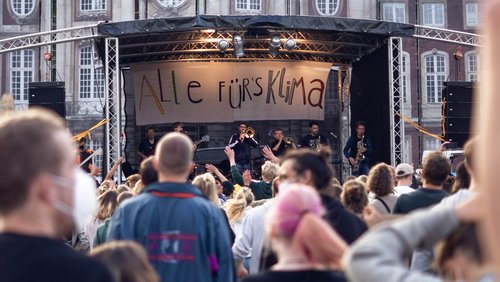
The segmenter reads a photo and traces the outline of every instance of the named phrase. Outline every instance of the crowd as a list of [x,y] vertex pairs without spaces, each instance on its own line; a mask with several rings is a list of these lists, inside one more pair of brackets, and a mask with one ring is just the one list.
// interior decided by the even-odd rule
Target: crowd
[[[496,214],[499,192],[496,188],[497,137],[496,120],[482,119],[479,136],[469,140],[464,148],[465,159],[452,178],[450,161],[439,151],[427,155],[418,171],[409,164],[391,165],[380,163],[370,168],[367,175],[337,180],[328,161],[331,152],[325,147],[319,150],[293,149],[277,158],[269,147],[263,153],[269,160],[262,167],[262,179],[255,179],[238,163],[232,147],[224,148],[231,166],[231,176],[225,176],[213,165],[206,165],[207,173],[197,176],[191,181],[187,180],[192,171],[193,143],[184,133],[170,133],[159,140],[153,157],[144,156],[139,173],[128,177],[125,184],[117,186],[112,178],[117,166],[113,167],[100,185],[96,185],[94,169],[79,170],[75,160],[76,149],[89,154],[82,139],[76,147],[62,120],[50,112],[30,108],[27,112],[6,114],[0,117],[0,162],[3,166],[0,187],[0,281],[152,281],[242,281],[246,282],[293,281],[496,281],[500,257],[499,223]],[[487,15],[486,33],[489,39],[485,53],[494,72],[497,67],[494,47],[500,45],[493,28],[500,17],[500,1],[493,0]],[[485,98],[494,102],[485,106],[487,116],[495,117],[499,114],[491,107],[500,103],[492,88],[496,81],[491,73],[486,76]]]

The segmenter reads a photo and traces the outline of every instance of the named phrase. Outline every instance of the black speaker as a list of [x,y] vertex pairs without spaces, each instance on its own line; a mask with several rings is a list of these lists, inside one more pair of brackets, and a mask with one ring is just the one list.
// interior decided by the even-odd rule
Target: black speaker
[[472,102],[473,98],[473,82],[445,82],[445,87],[442,93],[444,103],[445,102],[443,114],[444,119],[445,133],[444,138],[448,141],[453,142],[457,142],[459,147],[463,147],[464,143],[468,140],[470,131],[471,117],[473,116],[472,111],[475,106]]
[[65,97],[65,82],[30,82],[28,91],[29,95],[29,107],[42,107],[51,110],[55,112],[63,118],[67,117],[66,116]]

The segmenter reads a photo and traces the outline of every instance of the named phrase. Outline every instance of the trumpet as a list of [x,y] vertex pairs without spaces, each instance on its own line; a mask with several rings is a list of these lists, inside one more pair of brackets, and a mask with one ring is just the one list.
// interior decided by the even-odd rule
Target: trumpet
[[253,138],[255,135],[255,131],[252,127],[248,127],[245,131],[240,133],[240,138],[243,142],[244,138]]
[[289,145],[293,143],[293,139],[290,137],[286,137],[282,139],[284,140],[283,141],[287,144],[289,144]]

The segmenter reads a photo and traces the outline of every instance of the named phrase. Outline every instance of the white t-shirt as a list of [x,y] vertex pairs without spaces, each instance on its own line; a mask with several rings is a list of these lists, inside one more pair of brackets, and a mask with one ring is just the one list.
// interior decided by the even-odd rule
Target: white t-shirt
[[394,189],[395,194],[398,196],[408,193],[413,192],[416,190],[412,188],[411,187],[402,185],[403,186],[396,186]]

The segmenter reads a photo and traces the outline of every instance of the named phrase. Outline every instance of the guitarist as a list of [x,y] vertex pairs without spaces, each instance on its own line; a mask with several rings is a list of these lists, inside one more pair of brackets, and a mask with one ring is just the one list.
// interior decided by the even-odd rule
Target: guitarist
[[355,129],[356,135],[350,137],[347,142],[343,150],[344,155],[348,160],[350,164],[353,168],[353,175],[359,176],[360,175],[367,175],[369,170],[369,158],[371,154],[372,150],[372,143],[370,138],[365,135],[366,130],[366,126],[363,121],[359,121],[355,123]]
[[158,140],[155,136],[155,130],[152,126],[147,129],[147,137],[141,141],[141,142],[138,149],[138,153],[141,159],[141,161],[144,160],[150,156],[154,155],[156,146],[158,142]]

